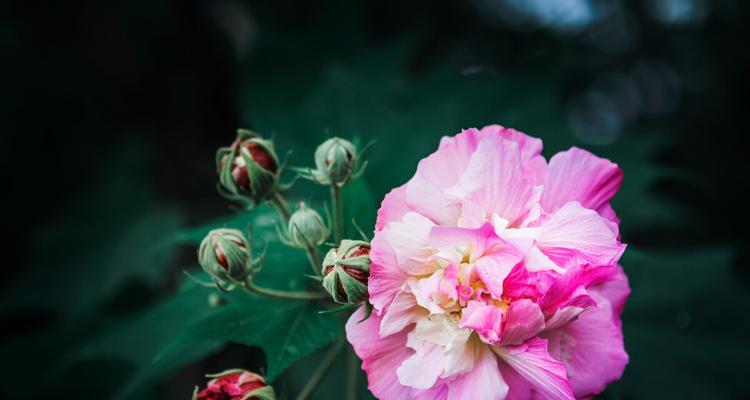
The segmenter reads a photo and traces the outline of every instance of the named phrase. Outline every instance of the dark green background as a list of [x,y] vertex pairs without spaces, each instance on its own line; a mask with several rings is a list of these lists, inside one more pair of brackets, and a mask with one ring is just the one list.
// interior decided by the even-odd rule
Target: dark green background
[[[439,136],[496,122],[544,139],[546,157],[576,144],[621,164],[626,180],[613,205],[622,219],[622,237],[630,246],[622,261],[634,291],[623,315],[626,346],[632,358],[623,378],[600,397],[611,399],[750,399],[747,374],[750,283],[745,186],[746,148],[747,5],[740,1],[527,2],[499,1],[336,2],[151,0],[102,2],[9,2],[0,13],[2,166],[5,175],[6,259],[0,283],[0,355],[2,362],[0,398],[187,398],[204,373],[234,367],[264,369],[268,360],[259,348],[207,340],[154,364],[151,360],[195,317],[209,313],[204,289],[182,288],[194,296],[177,295],[183,270],[195,266],[195,242],[208,226],[220,225],[231,211],[215,191],[214,150],[229,143],[237,126],[274,136],[280,153],[293,149],[292,164],[310,165],[315,145],[333,135],[377,141],[367,154],[370,163],[363,182],[349,193],[358,222],[370,228],[381,196],[413,175],[417,161],[436,148]],[[315,352],[277,379],[275,387],[284,398],[293,398],[321,356]],[[312,398],[340,398],[343,390],[343,358]],[[292,190],[291,199],[323,202],[326,192],[303,181]],[[576,4],[593,5],[591,22],[581,21]],[[299,254],[283,262],[305,267]],[[286,276],[269,272],[269,282]]]

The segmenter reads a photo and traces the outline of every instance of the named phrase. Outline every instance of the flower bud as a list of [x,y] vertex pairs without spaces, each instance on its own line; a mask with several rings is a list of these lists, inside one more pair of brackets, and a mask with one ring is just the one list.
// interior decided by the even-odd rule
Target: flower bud
[[292,215],[289,220],[288,225],[289,241],[291,245],[298,248],[305,249],[319,245],[325,242],[330,233],[320,214],[313,209],[307,207],[304,203],[300,203],[298,209]]
[[367,299],[367,283],[370,267],[370,243],[345,239],[341,242],[339,247],[330,250],[324,258],[322,271],[323,279],[323,286],[336,302],[344,304],[353,304]]
[[251,271],[253,264],[251,258],[250,247],[244,235],[239,230],[222,228],[213,230],[204,238],[200,245],[198,252],[198,258],[203,270],[216,280],[220,282],[229,284],[241,282],[246,278]]
[[232,199],[244,199],[254,203],[266,199],[272,195],[276,189],[279,174],[278,159],[271,141],[263,139],[253,132],[245,130],[238,130],[238,136],[231,146],[227,148],[220,148],[217,152],[217,168],[219,175],[219,185],[226,196]]
[[239,369],[234,369],[206,376],[213,379],[209,381],[204,389],[199,391],[197,386],[193,394],[192,400],[275,400],[275,394],[273,388],[267,384],[262,376],[254,373]]
[[323,184],[336,185],[340,187],[346,184],[355,172],[357,164],[357,155],[355,146],[347,140],[336,137],[327,140],[317,147],[315,154],[316,171],[312,171],[313,178]]

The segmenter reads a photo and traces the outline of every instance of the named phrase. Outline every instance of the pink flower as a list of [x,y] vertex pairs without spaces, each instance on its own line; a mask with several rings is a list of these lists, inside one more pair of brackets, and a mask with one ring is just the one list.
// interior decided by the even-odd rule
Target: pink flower
[[368,287],[374,315],[360,323],[365,311],[359,310],[347,322],[347,335],[368,374],[369,388],[379,399],[567,399],[591,397],[620,377],[628,360],[623,344],[620,316],[630,289],[618,261],[626,246],[618,240],[618,220],[609,203],[621,183],[622,174],[617,165],[576,148],[556,154],[548,163],[541,155],[542,141],[497,125],[466,130],[455,136],[442,138],[439,149],[419,163],[416,174],[404,185],[391,191],[381,203],[371,251],[371,270]]

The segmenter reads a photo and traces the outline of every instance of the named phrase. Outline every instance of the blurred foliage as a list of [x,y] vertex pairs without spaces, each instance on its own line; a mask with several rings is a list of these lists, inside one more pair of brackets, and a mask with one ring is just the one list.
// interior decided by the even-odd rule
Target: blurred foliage
[[[495,62],[485,59],[504,53],[492,47],[507,30],[485,43],[475,37],[422,37],[429,29],[393,29],[394,34],[371,40],[363,26],[366,12],[383,14],[383,10],[331,2],[332,12],[303,8],[294,12],[315,14],[303,23],[279,23],[289,11],[282,6],[225,1],[200,10],[220,22],[207,34],[237,61],[230,92],[222,94],[239,116],[236,124],[275,137],[279,154],[293,149],[292,165],[311,165],[314,147],[327,136],[357,137],[360,142],[377,141],[365,156],[370,162],[364,177],[345,189],[346,217],[371,232],[378,203],[387,191],[410,178],[418,161],[436,148],[439,137],[468,127],[500,123],[544,139],[546,157],[576,144],[619,163],[626,179],[613,204],[622,220],[622,239],[630,245],[622,261],[633,288],[622,322],[631,363],[622,378],[600,397],[608,399],[720,398],[732,399],[750,396],[750,382],[743,377],[745,359],[750,355],[743,339],[750,325],[744,312],[750,305],[748,286],[734,268],[738,247],[724,235],[713,239],[698,226],[715,215],[695,208],[702,181],[691,170],[660,160],[688,141],[665,125],[646,120],[627,125],[609,146],[586,145],[571,129],[565,94],[582,61],[562,50],[533,54],[545,42],[532,32],[524,36],[529,59]],[[153,160],[146,156],[159,139],[138,134],[111,145],[107,153],[98,153],[94,178],[32,237],[28,258],[0,296],[5,335],[0,350],[4,362],[0,395],[15,399],[96,393],[95,398],[187,398],[204,373],[234,367],[262,369],[273,381],[282,399],[294,397],[320,361],[324,347],[341,334],[339,316],[317,314],[321,304],[262,300],[238,291],[222,295],[223,305],[209,306],[208,296],[217,291],[197,286],[182,276],[182,269],[195,270],[195,248],[206,232],[216,227],[252,228],[256,252],[269,242],[269,256],[258,283],[274,288],[296,290],[311,284],[304,254],[284,247],[275,238],[273,210],[264,206],[250,214],[226,214],[222,200],[212,192],[213,145],[231,141],[231,121],[218,117],[209,141],[193,140],[193,160],[173,144],[188,141],[188,136],[169,136],[167,150]],[[311,398],[341,398],[346,361],[343,354]],[[298,181],[289,198],[319,205],[327,200],[325,189]],[[130,13],[144,12],[148,21],[167,14],[166,7],[133,3]],[[453,43],[415,62],[431,39]],[[172,82],[176,87],[199,85],[185,76]],[[164,200],[162,182],[176,194]],[[362,397],[367,396],[363,374],[359,374]],[[466,48],[488,55],[473,59]],[[212,201],[194,202],[193,192]],[[194,181],[201,184],[200,189],[187,188]],[[681,188],[665,194],[664,186]],[[704,150],[700,142],[691,151]]]

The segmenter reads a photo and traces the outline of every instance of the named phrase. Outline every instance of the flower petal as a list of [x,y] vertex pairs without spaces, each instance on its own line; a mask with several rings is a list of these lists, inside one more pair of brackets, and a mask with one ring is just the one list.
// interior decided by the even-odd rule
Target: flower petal
[[538,334],[545,327],[545,320],[542,312],[538,305],[527,299],[521,299],[512,301],[508,310],[502,334],[502,345],[517,345]]
[[472,300],[468,302],[467,307],[463,309],[462,317],[459,323],[459,327],[464,328],[469,328],[475,331],[485,343],[492,344],[497,343],[501,340],[503,316],[504,314],[503,310],[493,305],[488,305],[481,302]]
[[412,210],[408,205],[406,201],[406,186],[405,184],[392,190],[385,196],[377,213],[377,218],[375,230],[379,231],[386,227],[391,222],[396,221],[400,221],[405,214]]
[[479,143],[475,152],[472,156],[458,185],[458,192],[464,194],[462,201],[467,212],[463,216],[465,226],[481,224],[491,218],[495,214],[509,221],[510,226],[517,226],[533,208],[534,198],[533,182],[524,172],[521,165],[521,153],[518,143],[495,136],[490,136],[485,138]]
[[616,218],[609,207],[609,202],[619,188],[622,181],[622,172],[617,165],[608,160],[597,157],[587,151],[574,147],[566,151],[555,154],[550,160],[541,201],[542,206],[546,211],[551,213],[571,201],[579,201],[582,206],[596,211],[606,218]]
[[407,280],[408,276],[398,265],[395,253],[388,242],[387,238],[389,233],[389,228],[385,228],[384,230],[376,232],[371,244],[370,260],[371,258],[370,275],[368,281],[369,302],[373,305],[376,314],[380,315],[384,309],[388,306]]
[[549,352],[556,359],[561,361],[566,365],[570,382],[576,397],[592,396],[604,390],[608,384],[620,378],[628,361],[628,356],[624,349],[622,332],[619,326],[619,315],[613,315],[613,309],[608,300],[598,293],[593,293],[594,298],[597,303],[597,307],[590,307],[579,315],[577,319],[567,324],[563,327],[544,334],[549,340]]
[[479,138],[477,129],[468,129],[451,138],[445,138],[437,151],[419,162],[416,173],[407,184],[406,193],[406,198],[410,207],[431,219],[438,224],[455,225],[460,215],[460,202],[456,199],[461,198],[448,193],[446,189],[455,185],[464,173],[469,160],[476,149]]
[[474,270],[492,295],[498,300],[502,299],[503,289],[503,283],[506,277],[510,274],[513,269],[522,259],[522,255],[513,248],[507,247],[502,251],[495,253],[490,256],[482,257],[474,266]]
[[435,266],[427,263],[427,259],[434,253],[428,245],[428,238],[434,223],[420,214],[413,212],[409,212],[403,216],[402,220],[398,222],[390,222],[387,236],[388,242],[394,251],[399,267],[405,272],[412,275],[420,275],[429,273],[435,270]]
[[537,243],[538,248],[548,257],[559,266],[565,266],[571,259],[575,262],[596,265],[609,265],[618,261],[626,246],[618,242],[617,238],[618,234],[612,231],[604,218],[594,211],[583,207],[577,202],[570,202],[554,212],[549,219],[542,224],[542,230]]
[[[511,388],[516,394],[513,398],[536,398],[531,394],[535,391],[542,395],[538,398],[562,400],[574,400],[573,393],[567,378],[565,364],[551,357],[547,351],[547,340],[534,338],[521,345],[504,347],[497,347],[493,348],[503,361],[528,383],[524,385],[522,380],[517,378],[510,384]],[[502,376],[506,376],[505,369]]]
[[352,344],[355,352],[362,360],[362,369],[367,373],[368,381],[368,389],[379,399],[392,399],[411,398],[414,393],[413,389],[403,385],[399,381],[396,374],[397,368],[408,358],[412,355],[413,351],[406,346],[407,338],[406,330],[382,339],[378,333],[381,318],[374,314],[364,321],[360,322],[364,317],[364,306],[351,315],[346,325],[347,340]]
[[448,383],[449,390],[448,399],[494,400],[501,400],[505,399],[509,389],[508,385],[504,380],[499,370],[497,356],[485,346],[481,346],[477,354],[473,369],[457,377]]

